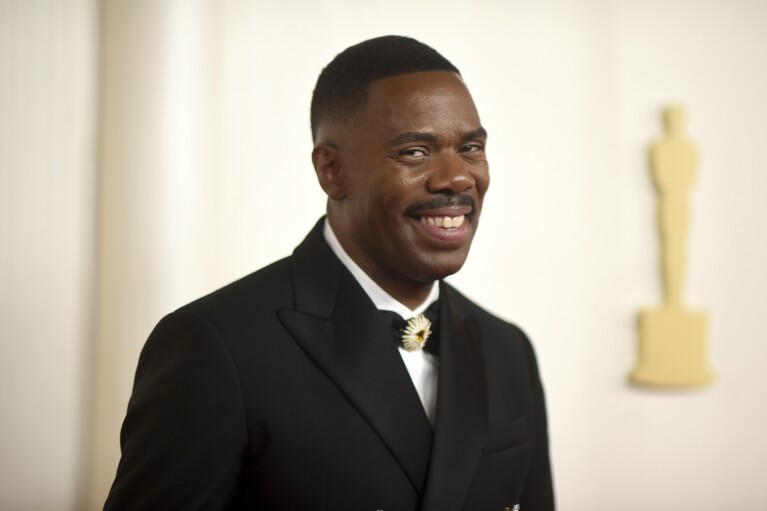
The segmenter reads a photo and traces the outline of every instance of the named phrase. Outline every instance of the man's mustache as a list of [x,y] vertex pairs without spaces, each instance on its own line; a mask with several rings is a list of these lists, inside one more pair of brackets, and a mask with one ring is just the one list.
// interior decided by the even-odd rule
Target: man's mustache
[[434,210],[444,208],[469,206],[472,212],[476,210],[476,203],[473,197],[469,195],[439,195],[429,199],[415,202],[407,206],[405,213],[409,216],[413,216],[420,212],[422,213],[426,210]]

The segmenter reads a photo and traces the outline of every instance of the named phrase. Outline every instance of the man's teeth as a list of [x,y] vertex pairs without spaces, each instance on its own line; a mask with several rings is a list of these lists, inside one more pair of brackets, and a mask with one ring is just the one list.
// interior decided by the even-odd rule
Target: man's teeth
[[421,216],[421,222],[431,225],[444,228],[456,228],[460,227],[463,223],[466,215],[459,215],[461,216],[451,217],[447,216],[443,217],[431,217]]

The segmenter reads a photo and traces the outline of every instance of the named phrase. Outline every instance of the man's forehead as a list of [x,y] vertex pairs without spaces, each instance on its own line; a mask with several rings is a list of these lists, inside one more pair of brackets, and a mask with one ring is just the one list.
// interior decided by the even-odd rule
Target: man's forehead
[[372,83],[364,117],[374,126],[396,135],[403,131],[434,132],[447,130],[461,132],[476,130],[481,127],[478,114],[470,94],[462,79],[455,72],[422,72],[386,78]]
[[434,133],[441,136],[462,137],[466,133],[480,129],[481,123],[472,98],[460,75],[450,71],[426,71],[391,76],[370,82],[365,104],[359,114],[339,122],[324,123],[318,128],[319,139],[344,144],[348,137],[356,138],[361,136],[372,135],[389,140],[407,132]]
[[376,80],[370,83],[368,93],[368,99],[379,97],[395,98],[408,96],[421,93],[440,94],[452,94],[460,90],[471,100],[470,94],[462,79],[458,74],[448,71],[425,71],[396,75]]

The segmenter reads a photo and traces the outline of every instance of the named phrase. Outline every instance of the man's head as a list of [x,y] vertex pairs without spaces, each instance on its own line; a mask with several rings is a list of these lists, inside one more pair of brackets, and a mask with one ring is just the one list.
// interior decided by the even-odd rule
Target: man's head
[[471,97],[456,68],[434,50],[413,39],[388,36],[361,43],[344,51],[323,70],[316,87],[312,103],[312,128],[315,146],[312,156],[319,181],[328,196],[328,217],[334,231],[345,250],[378,284],[403,303],[415,303],[434,281],[458,271],[465,261],[478,221],[483,197],[489,183],[488,167],[484,152],[486,135]]
[[314,142],[317,142],[317,129],[322,124],[344,122],[359,114],[365,107],[370,84],[381,79],[415,72],[434,71],[448,71],[460,75],[459,70],[445,58],[430,47],[411,38],[396,36],[384,36],[362,42],[348,48],[334,58],[322,71],[315,86],[311,106],[311,129]]

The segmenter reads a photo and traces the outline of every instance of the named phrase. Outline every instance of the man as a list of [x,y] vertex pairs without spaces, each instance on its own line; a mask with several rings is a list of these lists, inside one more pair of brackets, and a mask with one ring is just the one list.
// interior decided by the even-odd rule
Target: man
[[[449,511],[524,509],[542,511],[553,509],[544,400],[532,348],[522,331],[482,310],[441,280],[459,270],[467,257],[489,181],[485,133],[468,90],[455,67],[431,48],[409,38],[388,36],[363,42],[340,53],[320,74],[312,101],[313,162],[319,182],[328,197],[327,213],[291,256],[174,312],[158,323],[142,353],[121,437],[122,457],[106,509],[207,509]],[[412,352],[395,344],[403,336]],[[405,328],[391,324],[415,317]]]

